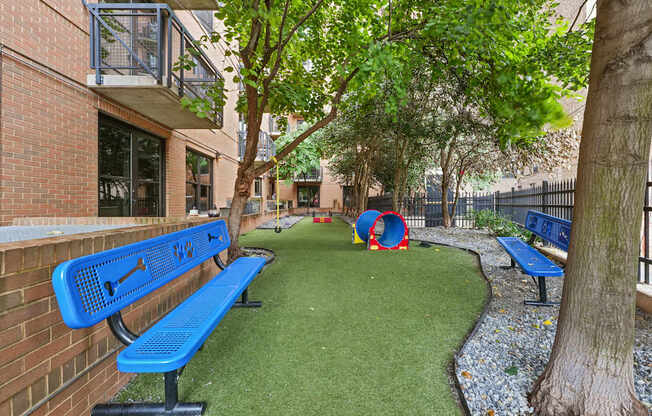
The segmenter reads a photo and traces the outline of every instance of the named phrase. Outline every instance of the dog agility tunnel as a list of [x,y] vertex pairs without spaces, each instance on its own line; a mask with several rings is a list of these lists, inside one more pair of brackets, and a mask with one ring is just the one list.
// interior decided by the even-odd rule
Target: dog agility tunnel
[[[407,238],[408,234],[408,228],[404,219],[401,215],[393,211],[389,211],[382,213],[376,210],[369,210],[362,213],[355,222],[355,229],[360,239],[367,243],[368,248],[372,250],[407,249],[408,242]],[[381,236],[376,238],[375,226],[382,220],[384,224],[384,229]]]

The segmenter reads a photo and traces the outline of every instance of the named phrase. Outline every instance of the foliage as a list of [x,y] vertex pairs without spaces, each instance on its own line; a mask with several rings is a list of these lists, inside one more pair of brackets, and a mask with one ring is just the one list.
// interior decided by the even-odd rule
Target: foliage
[[[279,163],[279,176],[287,181],[291,180],[295,175],[307,174],[316,167],[319,167],[322,154],[319,132],[310,136],[299,144],[295,150],[281,161]],[[276,146],[282,148],[293,141],[301,134],[305,131],[305,128],[301,128],[282,135],[275,141]]]
[[519,237],[526,241],[530,239],[532,234],[519,225],[504,217],[490,209],[475,211],[469,214],[469,217],[473,219],[476,228],[486,228],[494,235],[500,237]]
[[488,191],[493,184],[497,183],[500,178],[500,173],[496,172],[486,172],[468,176],[468,182],[472,187],[473,191],[476,192]]

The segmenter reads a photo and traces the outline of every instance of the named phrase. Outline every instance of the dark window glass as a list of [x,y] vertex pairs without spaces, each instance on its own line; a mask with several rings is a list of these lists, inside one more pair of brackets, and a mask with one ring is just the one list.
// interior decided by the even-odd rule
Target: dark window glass
[[297,188],[298,198],[298,207],[305,207],[318,208],[320,205],[320,194],[318,186],[300,186]]
[[99,216],[164,216],[162,203],[163,197],[162,189],[163,183],[163,142],[157,138],[118,121],[102,115],[99,120],[98,155],[99,177],[98,193],[99,199]]
[[254,184],[254,195],[257,196],[261,196],[262,194],[262,178],[256,178]]
[[212,206],[213,185],[212,178],[212,171],[213,159],[187,149],[186,156],[186,211],[188,212],[194,208],[198,209],[201,213],[208,211]]

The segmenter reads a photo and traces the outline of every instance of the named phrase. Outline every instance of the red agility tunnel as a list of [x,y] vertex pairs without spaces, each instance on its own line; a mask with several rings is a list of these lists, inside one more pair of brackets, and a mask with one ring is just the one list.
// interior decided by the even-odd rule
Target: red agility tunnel
[[[361,214],[356,222],[356,231],[358,235],[362,240],[367,242],[367,246],[369,250],[407,250],[409,241],[409,231],[406,223],[403,217],[397,212],[389,211],[383,213],[373,210],[369,210]],[[384,223],[384,231],[378,236],[375,229],[380,220]]]

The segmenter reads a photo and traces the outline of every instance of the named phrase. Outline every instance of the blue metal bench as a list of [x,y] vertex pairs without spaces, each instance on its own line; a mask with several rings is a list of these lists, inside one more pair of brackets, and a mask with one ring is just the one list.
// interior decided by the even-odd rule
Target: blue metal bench
[[[246,257],[238,259],[228,266],[224,265],[217,255],[229,246],[230,241],[224,219],[65,262],[57,267],[53,275],[53,286],[64,322],[71,328],[83,328],[92,326],[105,319],[114,335],[127,346],[117,357],[117,368],[124,372],[160,372],[165,374],[165,403],[115,404],[101,404],[94,407],[92,414],[96,416],[109,415],[201,415],[205,409],[205,403],[182,403],[178,401],[178,379],[186,364],[203,345],[205,341],[231,307],[260,307],[261,303],[248,301],[247,288],[266,263],[262,257]],[[121,314],[122,309],[211,258],[224,270],[141,335],[136,335],[126,327]]]
[[535,301],[526,300],[524,304],[539,306],[551,306],[559,303],[547,301],[546,277],[562,277],[564,273],[563,269],[531,246],[537,236],[546,242],[550,243],[563,250],[568,251],[571,227],[570,221],[532,210],[527,213],[525,228],[532,233],[532,238],[527,243],[517,237],[498,237],[497,240],[511,257],[511,268],[517,264],[527,274],[531,276],[539,288],[539,300]]

